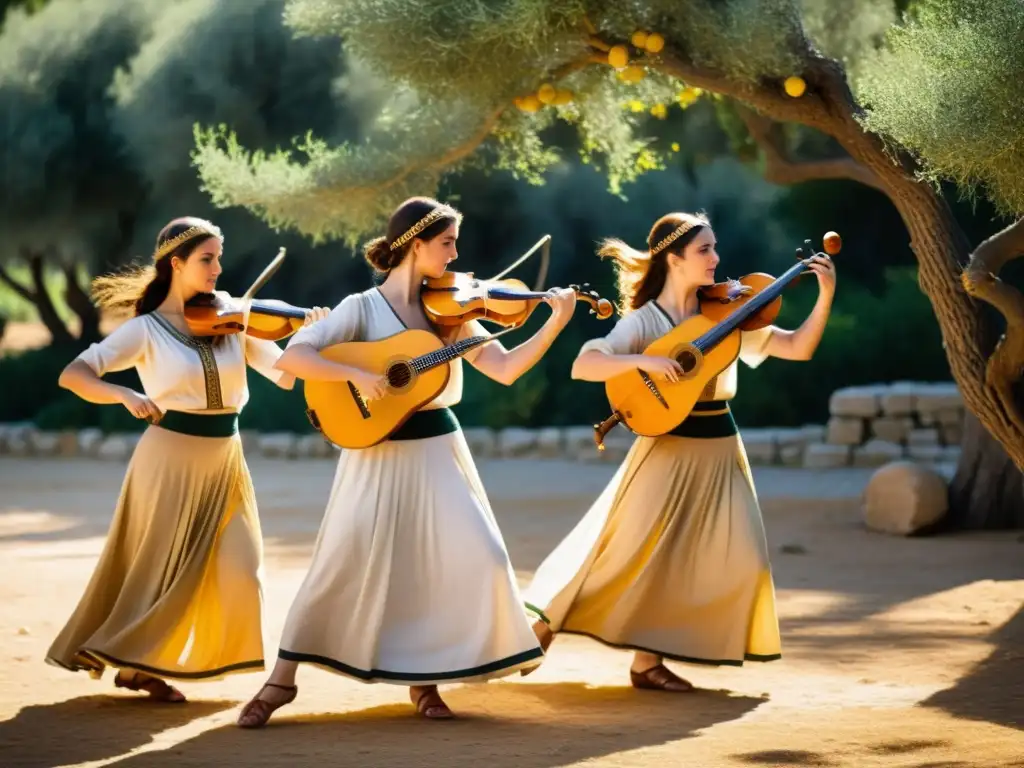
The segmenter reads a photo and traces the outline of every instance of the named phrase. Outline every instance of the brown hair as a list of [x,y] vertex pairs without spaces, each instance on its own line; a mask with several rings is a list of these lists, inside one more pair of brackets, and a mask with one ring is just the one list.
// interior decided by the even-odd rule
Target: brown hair
[[[154,311],[166,298],[171,287],[172,271],[171,259],[176,257],[183,261],[188,259],[198,244],[212,237],[223,239],[219,229],[205,220],[193,217],[182,217],[169,222],[158,234],[153,256],[154,263],[146,266],[134,265],[115,273],[98,277],[92,281],[92,297],[100,308],[115,313],[141,315]],[[173,239],[180,237],[194,227],[195,232],[178,242],[168,251],[167,247]]]
[[[598,251],[599,257],[612,259],[615,263],[620,314],[624,315],[639,308],[659,294],[664,287],[668,272],[668,255],[680,254],[702,229],[711,225],[704,213],[671,213],[663,216],[654,224],[647,237],[647,251],[637,251],[618,239],[611,238],[603,240]],[[682,226],[687,224],[691,227],[681,235],[659,248],[660,244]]]
[[[416,197],[405,200],[392,214],[387,225],[386,235],[369,241],[364,247],[364,259],[379,273],[386,273],[400,265],[412,246],[413,240],[418,239],[429,242],[443,232],[452,224],[461,222],[463,216],[454,208],[427,197]],[[428,218],[433,217],[420,230],[410,234],[411,230]]]

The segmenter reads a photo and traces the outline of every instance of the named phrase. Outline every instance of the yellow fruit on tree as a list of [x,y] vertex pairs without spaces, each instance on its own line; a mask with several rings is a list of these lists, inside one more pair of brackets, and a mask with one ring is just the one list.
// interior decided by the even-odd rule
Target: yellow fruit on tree
[[646,50],[651,53],[659,53],[664,47],[665,41],[662,35],[656,33],[652,33],[647,36],[645,46]]
[[790,76],[784,82],[784,88],[786,93],[793,98],[797,98],[803,95],[806,89],[806,83],[800,76]]
[[644,69],[641,66],[631,65],[620,71],[619,76],[622,81],[630,83],[637,83],[644,79],[645,73]]
[[539,100],[536,96],[531,94],[521,99],[520,102],[519,107],[522,111],[532,113],[540,109],[541,104]]
[[631,38],[631,41],[634,46],[641,49],[645,48],[648,38],[648,34],[643,31],[639,30],[634,32]]
[[656,104],[651,108],[650,113],[654,116],[660,119],[664,119],[667,115],[667,109],[664,104],[658,103],[660,104]]
[[558,89],[553,102],[552,103],[556,105],[563,105],[571,103],[574,95],[571,90],[562,89]]
[[628,52],[625,46],[621,45],[615,45],[608,52],[608,63],[616,69],[620,69],[626,66],[629,62]]
[[556,90],[554,86],[549,83],[542,84],[537,93],[537,97],[541,103],[550,104],[554,101],[556,94]]

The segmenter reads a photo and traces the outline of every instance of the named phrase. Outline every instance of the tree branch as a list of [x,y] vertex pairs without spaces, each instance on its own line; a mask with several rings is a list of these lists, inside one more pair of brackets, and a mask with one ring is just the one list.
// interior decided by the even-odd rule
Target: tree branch
[[971,296],[986,302],[998,310],[1006,319],[1006,330],[986,363],[985,383],[994,390],[1007,417],[1024,436],[1024,416],[1016,402],[1014,388],[1024,369],[1024,293],[999,279],[998,273],[1006,263],[1024,254],[1024,219],[1021,219],[981,243],[972,254],[961,278],[964,288]]
[[820,179],[844,179],[856,181],[884,193],[885,189],[877,175],[850,157],[810,161],[793,161],[788,158],[778,124],[737,102],[736,110],[746,126],[750,135],[762,150],[765,158],[764,178],[776,184],[789,185]]
[[29,302],[34,304],[36,301],[36,296],[32,291],[14,279],[6,270],[3,266],[0,266],[0,281],[7,285],[13,290],[22,298]]

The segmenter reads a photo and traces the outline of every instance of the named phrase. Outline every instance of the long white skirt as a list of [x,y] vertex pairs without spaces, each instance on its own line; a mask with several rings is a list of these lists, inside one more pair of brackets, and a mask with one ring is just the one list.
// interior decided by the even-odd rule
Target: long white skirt
[[282,659],[308,663],[361,681],[413,685],[487,680],[538,665],[543,656],[526,610],[501,535],[462,431],[415,440],[388,441],[364,450],[342,451],[310,568],[287,618],[279,653]]

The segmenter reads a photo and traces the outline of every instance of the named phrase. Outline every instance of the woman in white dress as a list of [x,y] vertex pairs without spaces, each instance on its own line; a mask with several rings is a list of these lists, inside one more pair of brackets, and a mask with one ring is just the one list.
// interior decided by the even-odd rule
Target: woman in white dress
[[[637,438],[622,465],[585,516],[539,567],[524,597],[537,618],[534,628],[546,651],[556,633],[584,635],[608,645],[634,651],[630,674],[634,687],[673,691],[688,691],[694,687],[664,666],[665,659],[697,664],[728,665],[780,659],[781,649],[771,571],[764,527],[744,449],[727,402],[736,395],[737,367],[736,361],[705,390],[691,416],[667,436]],[[572,369],[573,378],[599,383],[638,367],[655,377],[674,382],[681,371],[677,360],[641,355],[645,347],[699,310],[700,288],[714,284],[718,258],[714,233],[706,217],[673,212],[657,221],[648,236],[648,251],[637,252],[618,240],[607,240],[599,253],[616,261],[622,317],[607,336],[584,343]],[[820,340],[830,312],[835,282],[834,266],[825,255],[817,255],[808,262],[819,281],[819,299],[800,329],[788,332],[773,326],[741,334],[740,360],[754,368],[768,356],[792,360],[810,360]]]
[[[262,633],[262,542],[256,502],[238,431],[238,415],[248,399],[246,365],[251,366],[282,388],[291,389],[295,378],[273,367],[282,351],[276,344],[239,334],[211,339],[192,337],[184,320],[184,304],[196,294],[213,293],[221,267],[223,236],[211,222],[190,217],[171,221],[158,235],[152,266],[96,279],[93,292],[103,309],[127,310],[134,315],[103,340],[83,351],[62,373],[58,383],[91,403],[123,405],[133,416],[150,421],[130,459],[104,549],[78,606],[47,652],[48,663],[100,677],[107,665],[118,669],[114,686],[148,693],[152,700],[181,703],[186,697],[162,679],[207,680],[230,674],[264,669]],[[105,374],[136,367],[145,394],[101,380]],[[305,323],[327,316],[324,308],[308,312]]]
[[[384,442],[364,450],[342,450],[310,568],[289,613],[280,646],[278,662],[266,684],[243,709],[237,722],[243,727],[262,727],[277,708],[295,699],[297,666],[302,662],[367,683],[380,682],[407,686],[418,713],[429,718],[447,718],[453,715],[438,693],[437,684],[488,680],[539,664],[543,653],[532,630],[502,538],[464,436],[451,409],[462,395],[462,360],[454,360],[447,388]],[[386,235],[366,245],[366,259],[387,278],[380,287],[346,297],[325,319],[295,334],[277,366],[303,379],[347,380],[374,399],[383,396],[385,379],[323,359],[317,350],[344,341],[375,341],[411,328],[435,331],[422,311],[418,293],[424,278],[441,276],[455,257],[460,213],[429,198],[412,198],[401,205],[390,218]],[[507,386],[537,363],[572,316],[576,299],[571,289],[551,293],[552,314],[535,336],[509,351],[496,340],[476,348],[465,357],[475,368]],[[488,332],[476,321],[461,327],[445,341]]]

